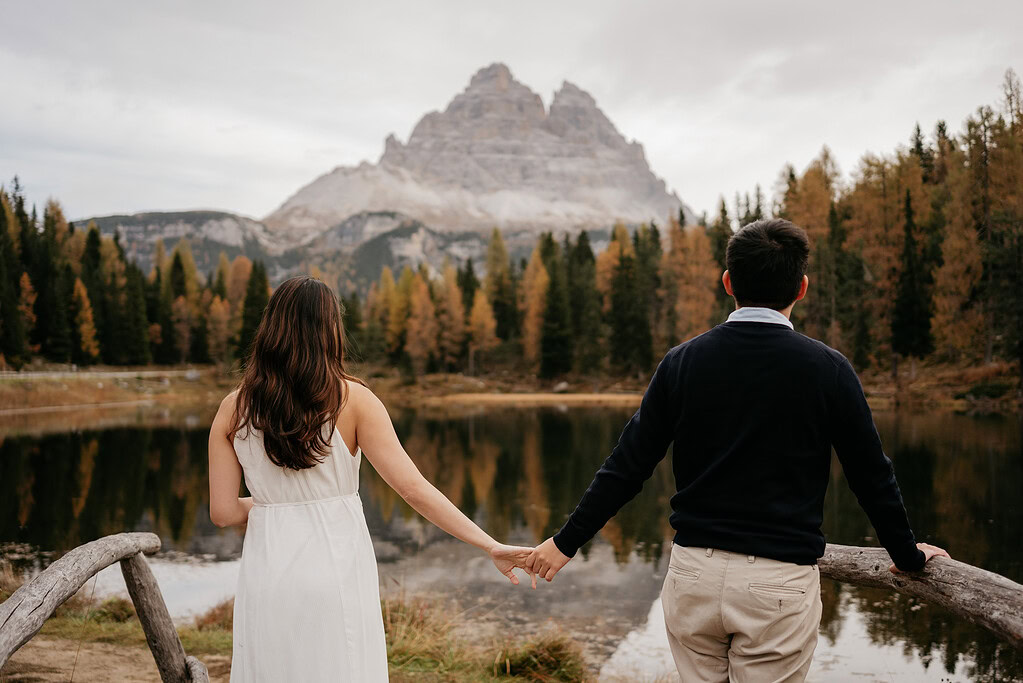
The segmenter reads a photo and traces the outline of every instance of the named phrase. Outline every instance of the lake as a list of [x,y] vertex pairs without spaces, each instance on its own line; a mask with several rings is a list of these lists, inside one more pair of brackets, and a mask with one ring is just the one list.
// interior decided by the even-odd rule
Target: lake
[[[124,529],[155,531],[163,540],[163,550],[151,561],[173,615],[184,619],[232,595],[242,543],[241,530],[214,528],[207,515],[206,440],[215,405],[172,414],[151,406],[117,411],[0,418],[0,553],[18,569],[32,574],[73,546]],[[674,491],[669,459],[664,460],[644,489],[553,582],[534,591],[509,586],[481,553],[450,538],[418,517],[365,463],[360,490],[378,558],[383,591],[390,593],[446,598],[475,633],[495,637],[558,624],[573,633],[602,668],[602,679],[656,679],[672,672],[658,600],[672,534],[667,522],[668,499]],[[631,409],[547,407],[451,411],[393,411],[392,416],[404,445],[425,475],[463,510],[500,541],[532,545],[558,530],[612,446]],[[953,557],[1023,582],[1023,450],[1019,417],[973,417],[943,413],[887,414],[875,416],[887,451],[894,461],[911,519],[920,539],[948,548]],[[824,614],[811,680],[1023,680],[1023,654],[948,613],[893,592],[823,582]],[[873,530],[834,462],[823,527],[829,542],[876,546]],[[121,591],[116,567],[101,574],[97,593]]]

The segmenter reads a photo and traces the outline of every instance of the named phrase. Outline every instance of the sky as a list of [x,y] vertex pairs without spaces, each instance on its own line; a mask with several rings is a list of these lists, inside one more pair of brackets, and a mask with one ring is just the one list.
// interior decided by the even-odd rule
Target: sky
[[306,183],[338,166],[378,160],[389,132],[405,141],[422,114],[444,108],[479,68],[500,61],[548,103],[564,79],[588,91],[624,135],[643,144],[652,170],[694,210],[715,215],[719,198],[761,185],[769,197],[786,162],[802,170],[826,144],[848,178],[865,152],[888,153],[907,141],[917,121],[929,133],[940,118],[956,133],[978,105],[1000,103],[1002,75],[1009,66],[1023,74],[1023,3],[1015,0],[860,2],[729,2],[564,0],[488,3],[465,0],[342,2],[236,0],[160,3],[130,1],[0,0],[0,183],[18,175],[31,202],[57,197],[71,218],[149,210],[222,209],[261,219]]

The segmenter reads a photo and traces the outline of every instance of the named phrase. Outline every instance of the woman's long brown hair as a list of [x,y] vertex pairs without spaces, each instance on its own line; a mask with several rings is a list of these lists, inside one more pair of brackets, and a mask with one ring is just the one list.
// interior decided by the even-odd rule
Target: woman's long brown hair
[[333,431],[324,433],[325,425],[333,426],[348,397],[348,381],[363,382],[347,373],[344,355],[345,339],[340,302],[329,287],[319,280],[304,276],[288,279],[276,289],[269,300],[249,351],[243,377],[239,387],[230,437],[240,430],[252,428],[262,431],[265,453],[275,465],[295,470],[314,467],[328,455]]

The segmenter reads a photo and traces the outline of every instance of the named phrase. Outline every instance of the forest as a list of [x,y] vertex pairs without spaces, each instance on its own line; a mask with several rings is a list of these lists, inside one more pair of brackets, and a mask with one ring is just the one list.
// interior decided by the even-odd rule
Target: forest
[[[1023,112],[1019,77],[1007,71],[998,105],[979,107],[955,134],[940,120],[928,136],[916,125],[906,144],[887,154],[865,154],[847,180],[826,147],[802,172],[786,164],[770,201],[760,188],[736,196],[731,208],[722,198],[715,219],[688,226],[669,216],[663,225],[615,226],[607,243],[596,251],[587,232],[541,235],[528,259],[512,260],[499,230],[493,230],[484,264],[448,263],[437,273],[426,265],[396,273],[385,267],[367,293],[342,292],[349,352],[355,360],[394,364],[409,379],[433,370],[484,373],[499,369],[551,379],[568,374],[645,374],[668,349],[722,322],[733,306],[719,283],[728,237],[742,225],[767,216],[786,217],[807,230],[811,240],[810,291],[792,315],[797,330],[841,350],[859,368],[898,372],[901,363],[989,363],[1023,358]],[[238,362],[248,347],[271,290],[265,265],[243,257],[222,258],[212,273],[198,273],[185,239],[168,251],[158,243],[152,270],[146,274],[126,258],[120,239],[69,223],[56,200],[47,201],[40,218],[16,179],[0,192],[0,349],[3,367],[18,369],[35,358],[60,363],[123,365]]]
[[482,352],[512,346],[506,356],[545,379],[574,371],[647,372],[666,350],[724,320],[733,306],[720,285],[728,237],[740,226],[767,216],[785,217],[807,230],[811,243],[809,295],[793,310],[796,329],[845,353],[859,370],[873,368],[898,374],[899,362],[990,363],[997,358],[1018,362],[1023,355],[1023,122],[1019,78],[1008,70],[999,107],[980,106],[956,135],[940,120],[929,137],[916,125],[906,145],[887,155],[865,154],[847,183],[827,147],[800,173],[786,164],[770,207],[758,186],[752,196],[737,194],[731,212],[722,198],[715,221],[685,226],[672,217],[663,228],[645,224],[632,231],[616,225],[606,248],[595,254],[587,234],[541,237],[528,260],[511,263],[498,230],[491,237],[482,281],[470,261],[457,269],[449,265],[438,279],[406,268],[397,279],[386,267],[363,305],[349,298],[349,315],[363,355],[405,364],[414,375],[432,369],[462,369]]

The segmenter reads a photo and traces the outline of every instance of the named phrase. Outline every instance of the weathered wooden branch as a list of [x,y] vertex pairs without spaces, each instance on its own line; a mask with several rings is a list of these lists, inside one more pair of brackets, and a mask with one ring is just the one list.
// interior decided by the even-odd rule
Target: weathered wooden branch
[[154,553],[161,547],[159,537],[151,533],[125,533],[99,539],[75,548],[53,563],[31,581],[25,583],[0,605],[0,667],[4,664],[14,652],[32,638],[60,605],[75,594],[91,577],[109,565],[142,552]]
[[[147,563],[141,553],[121,560],[121,567],[126,585],[161,676],[161,680],[165,682],[183,683],[192,680],[188,669],[195,667],[186,661],[185,652],[161,593],[158,584]],[[208,680],[205,667],[197,660],[193,661],[202,668],[203,678],[198,680]]]
[[155,553],[161,546],[159,537],[151,533],[123,533],[102,538],[75,548],[53,563],[32,580],[25,583],[0,605],[0,668],[6,663],[10,656],[39,632],[45,622],[61,604],[74,595],[90,578],[109,565],[120,562],[128,589],[163,681],[167,683],[208,683],[206,667],[194,657],[186,657],[155,579],[141,553]]
[[866,586],[885,588],[910,595],[947,610],[993,632],[994,634],[1018,647],[1023,647],[1023,586],[997,574],[951,559],[940,557],[931,559],[922,571],[909,573],[891,573],[891,559],[884,549],[828,544],[819,565],[821,575],[843,582]]

